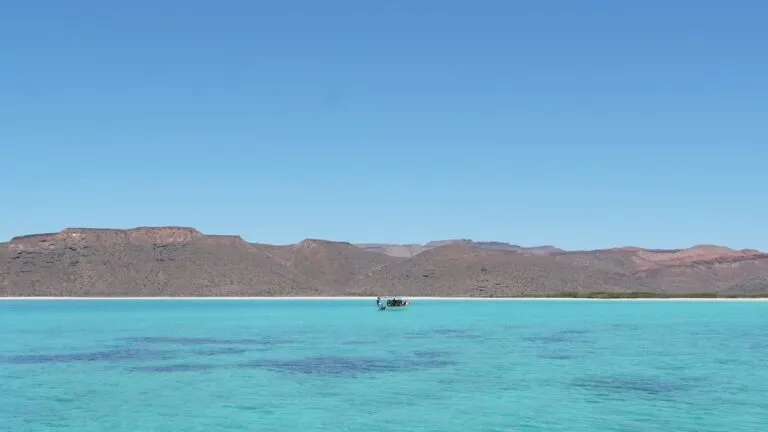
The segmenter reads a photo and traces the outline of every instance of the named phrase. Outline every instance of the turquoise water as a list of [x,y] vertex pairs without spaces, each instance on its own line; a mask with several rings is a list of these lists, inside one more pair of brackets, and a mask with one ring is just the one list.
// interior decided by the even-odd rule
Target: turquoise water
[[371,301],[9,301],[0,303],[0,431],[202,431],[581,431],[691,431],[728,432],[765,430],[768,420],[768,303],[579,301],[465,302],[416,301],[409,311],[379,313]]

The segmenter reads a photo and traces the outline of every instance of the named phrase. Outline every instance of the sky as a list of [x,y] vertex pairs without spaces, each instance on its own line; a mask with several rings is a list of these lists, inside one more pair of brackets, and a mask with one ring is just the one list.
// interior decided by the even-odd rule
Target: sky
[[704,243],[768,250],[768,25],[768,1],[479,0],[361,0],[199,1],[4,0],[0,5],[0,153],[0,242],[17,235],[80,227],[191,226],[210,234],[239,234],[248,241],[285,244],[312,237],[355,242],[417,243],[454,238],[585,249],[632,245],[675,249]]

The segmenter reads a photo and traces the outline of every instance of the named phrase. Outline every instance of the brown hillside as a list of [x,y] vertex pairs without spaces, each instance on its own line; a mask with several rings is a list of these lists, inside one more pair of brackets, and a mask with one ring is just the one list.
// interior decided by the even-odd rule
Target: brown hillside
[[739,251],[717,246],[702,245],[680,250],[653,250],[630,247],[603,250],[564,252],[554,248],[525,248],[498,242],[446,241],[408,258],[363,249],[347,243],[321,240],[306,240],[296,245],[280,246],[249,243],[237,236],[212,236],[184,227],[142,227],[129,230],[95,229],[66,229],[59,233],[22,236],[0,244],[0,296],[270,296],[386,294],[437,296],[534,296],[573,292],[581,293],[642,291],[668,294],[712,293],[725,294],[768,294],[768,255],[752,250]]
[[624,274],[631,278],[626,284],[634,283],[639,285],[640,289],[669,294],[703,293],[744,294],[768,293],[768,255],[754,250],[735,250],[724,247],[708,245],[700,245],[680,250],[650,250],[638,248],[625,248],[580,252],[568,252],[555,256],[559,260],[594,269],[601,269]]
[[663,292],[678,293],[714,292],[724,294],[749,294],[768,293],[768,256],[762,255],[751,258],[735,255],[712,257],[707,260],[694,260],[690,262],[669,264],[637,272],[636,275],[646,284],[656,287]]
[[170,228],[128,230],[71,229],[55,234],[14,238],[8,246],[3,268],[2,294],[16,296],[230,296],[253,295],[316,295],[322,293],[312,281],[237,237],[204,236],[195,230],[174,227]]
[[568,264],[548,256],[526,255],[508,251],[486,250],[459,244],[438,247],[422,253],[408,260],[380,269],[357,283],[359,291],[371,295],[379,292],[418,296],[512,296],[553,294],[566,291],[586,292],[591,291],[625,291],[623,275],[613,274],[607,271]]
[[766,258],[768,255],[755,250],[734,250],[726,247],[709,245],[698,245],[687,249],[677,250],[652,250],[628,247],[591,251],[580,251],[557,254],[559,260],[583,265],[603,268],[630,273],[675,266],[702,265],[720,263],[728,263]]
[[384,266],[399,262],[401,259],[382,254],[366,251],[344,242],[336,242],[313,239],[307,239],[295,245],[285,246],[264,246],[266,251],[285,266],[308,278],[318,285],[328,295],[339,294],[343,293],[346,287],[357,279],[372,271]]

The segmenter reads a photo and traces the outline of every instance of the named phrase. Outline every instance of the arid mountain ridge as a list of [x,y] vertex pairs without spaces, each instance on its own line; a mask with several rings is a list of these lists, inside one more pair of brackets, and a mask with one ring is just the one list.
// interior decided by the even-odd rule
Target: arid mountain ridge
[[416,296],[464,296],[487,297],[552,296],[564,293],[618,293],[641,292],[663,295],[707,294],[726,295],[768,295],[768,254],[755,250],[736,250],[716,245],[700,245],[685,249],[659,250],[629,247],[587,251],[565,251],[552,246],[526,247],[499,242],[476,242],[466,239],[438,241],[422,245],[361,244],[310,239],[291,245],[272,245],[247,242],[238,236],[205,235],[191,227],[140,227],[126,230],[113,229],[69,228],[57,233],[20,236],[0,244],[0,296],[316,296],[396,294]]
[[451,244],[459,244],[470,245],[480,249],[521,252],[525,253],[541,255],[557,252],[564,252],[563,250],[552,246],[547,246],[525,247],[502,242],[476,242],[469,239],[458,239],[452,240],[433,241],[423,245],[417,244],[381,244],[373,243],[355,244],[355,246],[369,251],[381,253],[396,257],[408,258],[427,250]]

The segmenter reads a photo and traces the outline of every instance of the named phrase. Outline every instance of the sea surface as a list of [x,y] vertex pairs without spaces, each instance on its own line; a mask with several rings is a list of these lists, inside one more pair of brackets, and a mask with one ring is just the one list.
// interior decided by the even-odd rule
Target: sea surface
[[435,431],[730,432],[768,430],[768,302],[551,301],[415,301],[408,311],[378,312],[373,300],[351,301],[46,300],[40,301],[0,301],[0,431],[138,432],[285,431]]

